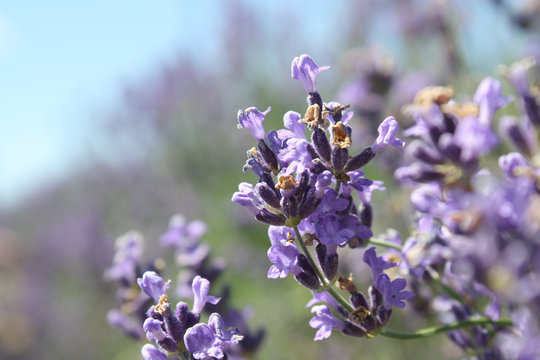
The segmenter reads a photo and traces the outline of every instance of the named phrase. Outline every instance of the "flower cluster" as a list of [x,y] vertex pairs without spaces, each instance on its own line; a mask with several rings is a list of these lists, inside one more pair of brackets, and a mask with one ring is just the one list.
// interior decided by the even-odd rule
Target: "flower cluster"
[[[251,170],[259,179],[256,185],[242,182],[232,198],[234,202],[245,207],[257,220],[270,225],[268,232],[271,245],[268,251],[268,257],[272,264],[268,272],[268,278],[282,278],[291,273],[300,284],[313,291],[314,299],[308,303],[315,315],[309,325],[319,329],[314,340],[326,339],[334,329],[348,335],[357,336],[373,336],[387,324],[394,306],[402,308],[414,294],[404,290],[407,281],[403,278],[390,279],[384,270],[397,265],[377,256],[373,247],[364,252],[364,261],[371,270],[373,283],[369,288],[369,301],[363,293],[357,290],[352,279],[338,276],[339,247],[361,248],[366,246],[372,236],[371,226],[373,215],[370,196],[374,190],[384,190],[381,182],[366,178],[360,169],[366,165],[388,145],[401,150],[405,143],[396,137],[399,127],[395,117],[387,117],[378,127],[378,136],[374,143],[355,154],[350,154],[352,127],[348,124],[354,113],[347,111],[348,106],[334,102],[324,103],[316,87],[316,75],[329,67],[319,67],[307,54],[293,59],[291,72],[293,78],[302,82],[308,94],[308,107],[304,116],[291,110],[282,117],[285,128],[266,132],[262,123],[271,109],[262,112],[253,107],[238,112],[238,127],[248,129],[258,143],[247,152],[248,159],[243,171]],[[345,300],[335,287],[348,291],[349,300]],[[309,250],[307,246],[314,246],[314,251]]]
[[[155,345],[145,344],[140,352],[145,360],[159,360],[166,359],[170,356],[175,359],[223,359],[228,355],[238,359],[257,351],[264,337],[264,329],[251,333],[247,326],[246,312],[236,310],[227,301],[230,291],[228,287],[224,289],[222,298],[208,295],[210,282],[218,278],[226,266],[221,258],[210,260],[210,247],[200,239],[206,233],[206,224],[197,220],[187,223],[182,215],[176,215],[171,218],[168,231],[161,236],[160,243],[163,247],[173,247],[175,260],[180,269],[178,273],[178,284],[175,293],[178,298],[193,299],[193,305],[191,310],[186,302],[180,301],[173,310],[166,293],[171,281],[165,282],[158,273],[166,271],[164,259],[157,259],[147,266],[142,266],[143,238],[139,233],[131,232],[117,239],[117,248],[112,267],[104,273],[108,280],[117,280],[119,284],[118,297],[121,309],[110,310],[107,317],[110,324],[121,329],[129,335],[138,339],[146,338]],[[200,322],[203,310],[211,313],[206,324]]]
[[[518,331],[512,332],[490,324],[449,332],[450,339],[468,353],[483,358],[506,358],[535,359],[540,357],[540,305],[540,288],[538,280],[540,273],[540,224],[538,215],[540,210],[540,157],[538,139],[540,124],[540,108],[527,80],[527,67],[533,65],[529,59],[503,71],[518,93],[517,106],[523,111],[521,118],[502,116],[499,120],[500,137],[493,127],[497,111],[509,103],[511,98],[503,95],[501,83],[491,77],[480,83],[471,102],[456,102],[452,88],[430,87],[420,92],[410,109],[416,124],[405,133],[416,138],[407,146],[406,153],[412,161],[396,171],[396,179],[414,186],[410,198],[419,215],[416,234],[405,242],[401,255],[418,285],[428,278],[443,287],[444,292],[427,296],[423,300],[430,302],[446,322],[465,321],[483,316],[497,322],[503,312],[508,311]],[[499,156],[499,169],[488,169],[481,160],[483,156],[493,151],[500,142],[500,138],[506,139],[518,151]]]
[[165,291],[171,285],[154,272],[145,272],[142,278],[138,278],[138,283],[144,293],[153,298],[156,304],[148,310],[146,319],[143,324],[147,339],[155,343],[158,347],[148,344],[143,346],[141,352],[145,360],[165,360],[169,356],[176,356],[186,359],[189,353],[196,359],[222,359],[228,347],[239,342],[242,338],[235,329],[227,329],[223,320],[218,313],[211,313],[207,324],[199,322],[201,313],[206,303],[216,304],[221,299],[208,295],[210,283],[207,279],[197,276],[193,279],[192,288],[194,296],[192,311],[186,302],[177,302],[174,313]]

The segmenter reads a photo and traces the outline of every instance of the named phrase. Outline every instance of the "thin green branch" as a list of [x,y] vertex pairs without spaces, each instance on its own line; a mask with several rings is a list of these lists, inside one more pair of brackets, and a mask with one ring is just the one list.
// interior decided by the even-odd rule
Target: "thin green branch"
[[297,226],[295,226],[294,229],[296,236],[296,238],[302,249],[310,264],[313,268],[321,282],[323,286],[323,290],[325,290],[342,306],[348,311],[351,312],[355,309],[335,290],[320,270],[314,261],[304,242],[302,237]]
[[404,340],[416,339],[423,338],[467,327],[479,325],[507,326],[511,326],[513,325],[512,321],[508,319],[504,319],[496,321],[486,318],[482,318],[480,319],[476,319],[460,321],[437,327],[432,327],[423,329],[410,333],[405,333],[397,332],[384,328],[379,334],[386,337]]
[[392,243],[385,241],[373,239],[370,239],[368,242],[373,245],[389,248],[392,248],[401,251],[402,249],[402,247],[400,245]]

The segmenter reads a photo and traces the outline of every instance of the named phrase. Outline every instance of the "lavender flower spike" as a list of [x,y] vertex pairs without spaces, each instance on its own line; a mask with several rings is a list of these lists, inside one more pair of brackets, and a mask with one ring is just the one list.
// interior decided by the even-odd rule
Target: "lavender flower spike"
[[161,297],[170,286],[170,281],[164,282],[162,278],[156,273],[152,271],[147,271],[143,274],[142,278],[138,278],[137,282],[143,292],[150,296],[158,303]]
[[390,145],[401,151],[405,143],[401,140],[395,137],[399,129],[398,123],[394,116],[389,116],[379,125],[378,130],[379,135],[372,146],[371,149],[373,153],[377,153],[388,145]]
[[266,111],[260,112],[256,107],[251,107],[244,110],[239,110],[237,115],[238,119],[238,128],[244,128],[248,129],[251,133],[253,137],[258,140],[263,140],[265,137],[265,131],[263,126],[263,122],[266,115],[271,109],[269,106]]
[[208,280],[198,275],[193,279],[192,286],[194,297],[193,312],[199,315],[207,302],[208,302],[214,305],[218,303],[221,298],[216,297],[208,295],[210,284]]
[[329,66],[317,66],[313,60],[309,55],[304,54],[299,57],[294,57],[291,67],[291,75],[293,79],[300,80],[302,81],[305,88],[308,93],[316,93],[316,83],[315,78],[318,72],[329,69]]

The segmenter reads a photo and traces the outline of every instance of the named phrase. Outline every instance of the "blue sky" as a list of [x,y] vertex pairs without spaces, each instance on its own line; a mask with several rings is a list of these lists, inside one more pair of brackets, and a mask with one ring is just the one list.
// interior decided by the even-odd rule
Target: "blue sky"
[[203,33],[185,31],[196,27],[194,22],[205,19],[209,22],[202,28],[210,31],[217,11],[216,1],[209,1],[206,8],[189,6],[185,1],[163,0],[157,2],[124,0],[76,2],[65,0],[53,0],[45,2],[12,1],[0,3],[0,207],[10,204],[29,191],[65,173],[76,161],[82,161],[84,145],[92,128],[92,112],[105,108],[119,90],[122,83],[142,77],[158,64],[182,49],[190,52],[194,44],[208,43],[199,40]]

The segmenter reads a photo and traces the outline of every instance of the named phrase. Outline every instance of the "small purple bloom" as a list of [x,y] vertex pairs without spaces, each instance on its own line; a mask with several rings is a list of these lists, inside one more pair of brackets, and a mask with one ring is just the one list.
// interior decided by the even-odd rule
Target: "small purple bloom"
[[170,219],[168,231],[160,237],[160,244],[163,246],[173,246],[176,248],[181,249],[188,248],[198,243],[201,237],[206,233],[207,229],[205,223],[199,220],[193,221],[187,224],[185,218],[181,215],[177,214]]
[[145,344],[142,348],[141,350],[141,354],[144,359],[145,360],[165,360],[167,359],[167,355],[161,350],[150,344]]
[[262,202],[256,194],[253,185],[245,182],[239,183],[239,191],[234,193],[231,200],[239,205],[246,207],[252,214],[252,215],[256,215],[260,213],[259,206],[263,206]]
[[267,253],[269,259],[273,264],[270,268],[267,275],[270,279],[283,278],[285,277],[291,272],[296,275],[299,271],[297,265],[297,256],[299,252],[295,245],[291,243],[284,242],[279,245],[274,245],[270,247]]
[[413,292],[406,291],[402,291],[406,286],[406,280],[402,278],[395,279],[394,281],[391,281],[387,274],[382,273],[377,276],[375,283],[375,288],[380,291],[383,295],[384,301],[384,305],[386,309],[391,309],[392,305],[400,308],[404,308],[407,304],[403,300],[408,300],[414,296]]
[[239,124],[238,123],[238,128],[245,128],[249,130],[254,138],[258,140],[263,140],[265,137],[265,131],[263,125],[263,121],[266,115],[271,109],[269,106],[266,111],[260,112],[256,107],[251,107],[244,110],[239,110],[237,115]]
[[316,83],[315,78],[318,72],[329,69],[329,66],[317,66],[313,60],[309,55],[304,54],[299,57],[294,57],[291,67],[291,74],[292,78],[297,80],[301,80],[305,88],[308,93],[312,93],[316,92]]
[[299,113],[293,111],[289,111],[284,114],[283,121],[284,125],[286,129],[277,130],[278,137],[282,140],[291,139],[305,139],[305,125],[299,121],[303,118]]
[[148,340],[155,342],[162,341],[167,338],[167,334],[163,330],[163,322],[153,318],[149,317],[144,321],[143,325],[143,329],[145,332]]
[[221,316],[217,313],[212,313],[209,317],[208,324],[214,334],[215,334],[216,338],[215,346],[220,346],[223,351],[225,351],[229,345],[238,343],[244,337],[238,334],[237,329],[227,329],[223,320]]
[[320,216],[315,224],[315,229],[317,236],[321,243],[328,245],[342,245],[355,236],[355,231],[347,227],[343,227],[339,220],[338,216],[331,214]]
[[520,153],[513,152],[506,155],[502,155],[499,159],[499,166],[509,178],[515,178],[514,171],[515,167],[524,166],[528,167],[529,165],[527,161]]
[[475,159],[491,150],[498,144],[499,140],[495,133],[490,129],[489,125],[483,124],[473,117],[468,117],[463,119],[459,122],[454,135],[454,142],[461,147],[461,161],[469,161]]
[[290,233],[294,238],[294,233],[292,229],[286,227],[274,226],[269,226],[268,233],[272,245],[268,250],[267,254],[269,259],[273,264],[270,268],[267,277],[273,279],[280,278],[284,278],[291,272],[296,275],[300,271],[297,264],[297,255],[300,253],[295,244],[287,241],[287,233]]
[[375,247],[371,247],[365,251],[363,257],[363,261],[370,267],[372,275],[373,281],[375,282],[380,274],[382,274],[385,269],[388,269],[396,266],[396,264],[387,262],[383,257],[377,257]]
[[405,144],[406,143],[396,137],[398,130],[399,132],[399,127],[398,123],[395,118],[396,117],[389,116],[379,125],[378,130],[379,135],[371,147],[372,148],[372,152],[376,153],[380,151],[388,145],[394,146],[397,150],[402,151],[402,149]]
[[327,291],[319,292],[312,291],[313,297],[306,305],[306,307],[310,307],[318,303],[322,302],[335,308],[336,308],[340,305],[338,303]]
[[130,283],[134,283],[136,279],[136,269],[140,262],[143,248],[143,238],[138,232],[130,232],[116,239],[115,246],[116,250],[113,261],[113,266],[105,272],[105,276],[107,279],[116,280],[124,279]]
[[153,271],[147,271],[143,274],[142,278],[138,278],[137,281],[138,284],[143,291],[145,293],[150,296],[154,299],[157,304],[161,297],[166,291],[170,286],[170,281],[164,282],[162,278],[158,274]]
[[184,337],[184,343],[188,351],[192,354],[195,359],[204,359],[210,356],[220,359],[224,356],[223,352],[219,346],[215,346],[216,341],[216,337],[211,328],[206,324],[200,323],[186,330]]
[[489,125],[496,110],[506,105],[510,100],[502,95],[502,87],[499,81],[489,77],[482,81],[478,87],[474,96],[474,101],[479,104],[480,108],[479,111],[478,122],[485,125]]
[[334,317],[328,307],[324,305],[317,305],[319,306],[314,306],[311,310],[312,313],[316,313],[316,315],[310,320],[309,325],[313,328],[317,328],[319,329],[316,333],[314,340],[317,341],[325,339],[330,337],[332,330],[343,330],[344,326],[344,323]]
[[208,295],[210,284],[208,280],[198,275],[193,279],[192,288],[194,296],[193,312],[199,315],[207,302],[214,305],[220,301],[220,298]]

